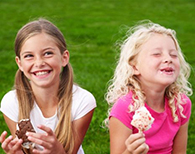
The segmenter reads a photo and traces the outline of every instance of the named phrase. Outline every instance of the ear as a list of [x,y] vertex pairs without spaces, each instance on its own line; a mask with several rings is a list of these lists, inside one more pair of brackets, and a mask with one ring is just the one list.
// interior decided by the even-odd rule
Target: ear
[[140,73],[136,66],[137,65],[132,65],[133,71],[134,71],[133,74],[137,76],[141,74]]
[[69,51],[67,50],[65,50],[62,55],[62,66],[65,67],[69,62]]
[[130,60],[132,61],[130,61],[129,59],[129,65],[132,67],[133,71],[133,75],[137,75],[136,76],[140,75],[139,68],[138,70],[137,62],[135,61]]
[[16,55],[15,60],[20,70],[23,71],[23,68],[21,64],[20,58],[17,56]]

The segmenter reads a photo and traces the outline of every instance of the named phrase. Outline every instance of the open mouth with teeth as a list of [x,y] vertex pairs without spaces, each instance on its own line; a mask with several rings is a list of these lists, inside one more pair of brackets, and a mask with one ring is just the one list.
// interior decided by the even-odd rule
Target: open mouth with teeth
[[36,76],[44,76],[50,73],[52,71],[40,71],[32,73]]
[[171,68],[167,68],[159,70],[163,73],[166,73],[171,74],[175,71]]

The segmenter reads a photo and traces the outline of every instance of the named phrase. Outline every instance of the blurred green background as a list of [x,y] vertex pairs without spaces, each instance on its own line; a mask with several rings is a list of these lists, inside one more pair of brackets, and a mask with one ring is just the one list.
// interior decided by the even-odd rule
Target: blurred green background
[[[98,107],[96,108],[92,122],[83,143],[83,147],[86,154],[109,154],[109,136],[108,130],[102,128],[103,121],[107,116],[107,112],[108,106],[104,98],[106,91],[108,81],[112,77],[115,66],[117,52],[115,45],[116,41],[124,36],[126,31],[122,29],[126,26],[131,26],[143,19],[148,19],[169,28],[176,30],[178,39],[181,47],[186,57],[192,68],[192,72],[190,81],[193,87],[195,84],[194,78],[195,56],[195,36],[195,0],[189,0],[108,0],[61,0],[57,1],[51,0],[0,0],[0,99],[2,99],[3,95],[11,89],[14,81],[14,77],[17,67],[15,63],[14,46],[14,41],[17,31],[25,24],[29,21],[41,17],[45,17],[54,23],[64,34],[70,53],[70,60],[74,70],[75,77],[75,81],[84,88],[90,91],[95,96]],[[192,113],[189,126],[188,149],[187,153],[191,154],[195,154],[195,108],[192,104]],[[8,129],[0,112],[0,133],[4,130]],[[191,98],[193,104],[195,99],[194,94]],[[0,147],[0,153],[3,153],[2,149]]]

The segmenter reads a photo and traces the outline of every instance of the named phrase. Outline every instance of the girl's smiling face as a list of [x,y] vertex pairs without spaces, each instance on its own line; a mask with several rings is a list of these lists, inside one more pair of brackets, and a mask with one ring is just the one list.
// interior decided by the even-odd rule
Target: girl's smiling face
[[163,88],[165,88],[174,82],[175,82],[179,74],[180,70],[180,64],[178,56],[178,52],[176,48],[175,43],[171,37],[166,35],[162,34],[153,33],[149,39],[140,47],[140,53],[139,53],[137,58],[137,62],[134,67],[135,71],[135,76],[136,74],[140,81],[142,86],[153,87],[163,86]]
[[20,69],[31,82],[31,85],[34,86],[47,87],[53,85],[59,84],[60,78],[61,69],[68,64],[69,60],[69,53],[66,49],[63,53],[62,55],[54,40],[52,37],[45,33],[41,33],[36,35],[35,35],[26,40],[23,45],[20,52],[20,58],[16,56],[16,61]]

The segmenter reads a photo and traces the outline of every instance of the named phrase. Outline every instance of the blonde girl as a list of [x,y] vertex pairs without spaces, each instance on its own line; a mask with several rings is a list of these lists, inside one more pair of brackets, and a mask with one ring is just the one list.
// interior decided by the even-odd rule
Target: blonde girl
[[54,153],[65,154],[83,154],[84,152],[81,145],[90,123],[96,103],[92,94],[73,83],[73,71],[69,61],[69,55],[63,35],[57,27],[49,21],[45,19],[39,19],[28,23],[19,30],[15,40],[15,44],[16,62],[19,68],[16,74],[14,87],[15,89],[7,93],[3,98],[1,104],[1,112],[3,112],[4,118],[10,130],[12,135],[6,138],[7,132],[2,132],[0,139],[1,145],[5,152],[10,154],[15,153],[23,153],[22,146],[21,146],[23,140],[15,139],[16,124],[22,119],[30,119],[34,128],[37,133],[27,133],[28,139],[38,145],[32,151],[28,150],[27,153],[46,153],[50,154]]
[[[120,57],[117,64],[113,78],[107,92],[106,99],[110,106],[109,113],[110,146],[111,154],[129,154],[133,153],[138,154],[143,153],[156,154],[160,153],[163,154],[172,153],[177,154],[182,153],[186,153],[187,143],[187,132],[191,109],[191,102],[187,95],[189,96],[193,93],[191,87],[188,81],[188,77],[190,76],[190,68],[188,64],[185,60],[177,40],[175,31],[164,27],[158,24],[147,21],[148,22],[143,21],[129,30],[125,39],[121,45]],[[144,105],[155,119],[152,128],[142,133],[138,133],[137,129],[131,125],[132,117],[137,109]]]

